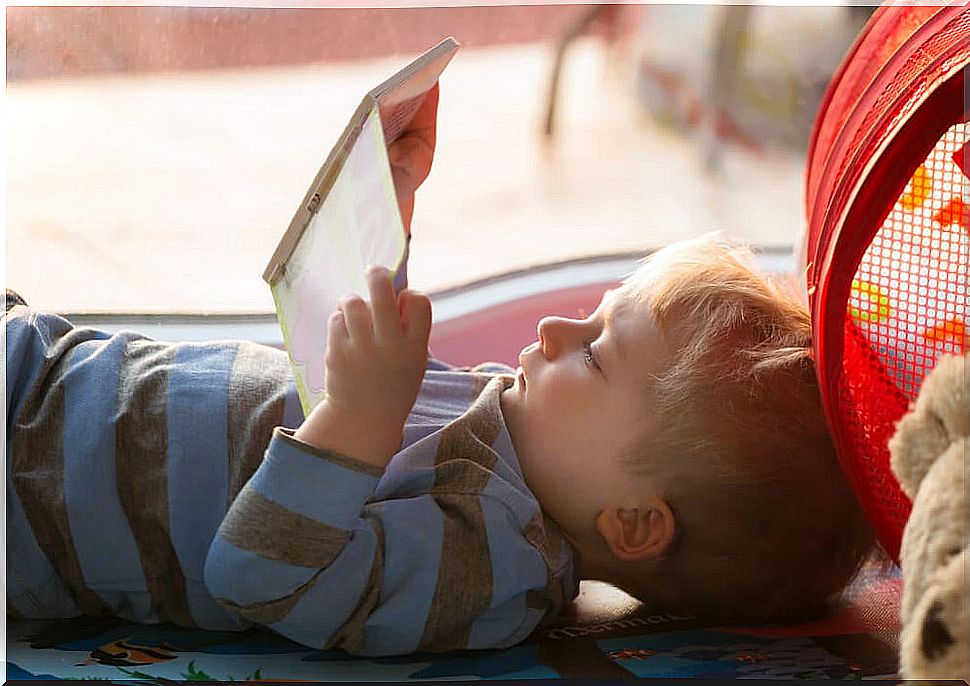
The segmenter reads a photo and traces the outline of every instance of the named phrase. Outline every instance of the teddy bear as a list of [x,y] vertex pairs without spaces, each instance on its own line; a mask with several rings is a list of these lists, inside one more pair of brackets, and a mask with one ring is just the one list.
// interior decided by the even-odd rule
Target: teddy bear
[[900,675],[907,679],[970,679],[970,498],[970,366],[967,361],[970,356],[947,355],[941,358],[931,373],[926,376],[916,401],[898,424],[889,445],[892,469],[902,489],[912,502],[912,510],[903,532],[900,555],[903,583],[901,606]]

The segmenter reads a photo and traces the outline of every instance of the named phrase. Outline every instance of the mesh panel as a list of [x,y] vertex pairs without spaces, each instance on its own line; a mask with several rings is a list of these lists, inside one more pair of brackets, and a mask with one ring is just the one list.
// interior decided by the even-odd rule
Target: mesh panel
[[[960,50],[953,54],[953,46],[964,42],[970,29],[970,13],[958,16],[940,31],[927,39],[921,49],[912,53],[887,86],[867,108],[865,119],[856,129],[851,143],[842,157],[837,179],[857,178],[865,171],[865,164],[860,162],[860,149],[865,142],[866,153],[862,160],[868,159],[869,154],[883,144],[890,132],[896,130],[896,124],[922,102],[922,97],[914,97],[913,93],[923,93],[935,83],[934,79],[936,74],[950,69],[954,63],[965,61],[965,56]],[[891,121],[881,123],[876,136],[867,140],[877,122],[898,103],[902,103],[893,113]],[[932,69],[927,68],[942,55],[949,55]],[[847,190],[853,188],[854,184],[844,183],[843,188]]]
[[850,461],[858,467],[858,478],[868,485],[863,503],[877,532],[901,532],[909,512],[909,503],[897,488],[889,466],[888,441],[894,430],[894,425],[915,398],[923,379],[943,353],[963,354],[967,348],[968,270],[970,251],[970,190],[965,167],[970,124],[957,124],[946,133],[916,171],[864,255],[853,280],[846,321],[842,379],[839,394],[840,409]]

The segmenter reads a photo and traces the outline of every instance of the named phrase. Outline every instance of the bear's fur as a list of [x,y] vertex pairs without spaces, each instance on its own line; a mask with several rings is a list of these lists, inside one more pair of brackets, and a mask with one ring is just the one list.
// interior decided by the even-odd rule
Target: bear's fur
[[970,396],[967,357],[944,356],[925,380],[916,401],[908,414],[902,418],[889,445],[892,469],[913,506],[903,534],[900,557],[904,585],[901,605],[900,674],[905,679],[970,679],[970,551]]

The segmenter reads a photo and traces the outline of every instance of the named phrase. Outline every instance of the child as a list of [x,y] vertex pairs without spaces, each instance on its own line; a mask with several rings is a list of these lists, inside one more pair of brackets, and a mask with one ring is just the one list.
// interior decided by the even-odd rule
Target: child
[[[16,304],[7,315],[8,614],[33,617],[114,614],[138,621],[224,629],[260,623],[304,644],[372,655],[507,646],[522,640],[576,596],[579,578],[608,580],[657,607],[692,611],[711,621],[764,621],[803,616],[819,608],[848,581],[874,542],[838,467],[822,412],[811,359],[809,317],[744,264],[735,250],[701,239],[659,251],[584,319],[544,318],[538,324],[538,341],[522,351],[516,374],[455,370],[427,358],[430,301],[407,289],[396,294],[385,269],[368,272],[370,302],[348,297],[328,323],[327,398],[303,419],[283,352],[245,343],[163,344],[128,333],[108,336]],[[404,169],[433,150],[433,129],[424,153],[392,155]],[[412,195],[429,165],[397,191]]]

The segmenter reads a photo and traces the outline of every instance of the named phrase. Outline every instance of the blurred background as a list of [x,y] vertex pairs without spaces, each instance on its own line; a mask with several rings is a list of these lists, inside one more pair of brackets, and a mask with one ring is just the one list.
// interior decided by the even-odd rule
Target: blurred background
[[260,275],[309,184],[365,92],[445,36],[453,35],[463,46],[441,79],[437,153],[432,173],[418,193],[409,272],[412,286],[432,292],[503,272],[579,257],[646,250],[715,229],[759,247],[792,249],[803,230],[803,161],[811,124],[827,83],[873,8],[718,5],[515,5],[450,7],[307,9],[155,7],[6,7],[6,283],[37,307],[68,313],[270,313],[273,299]]

